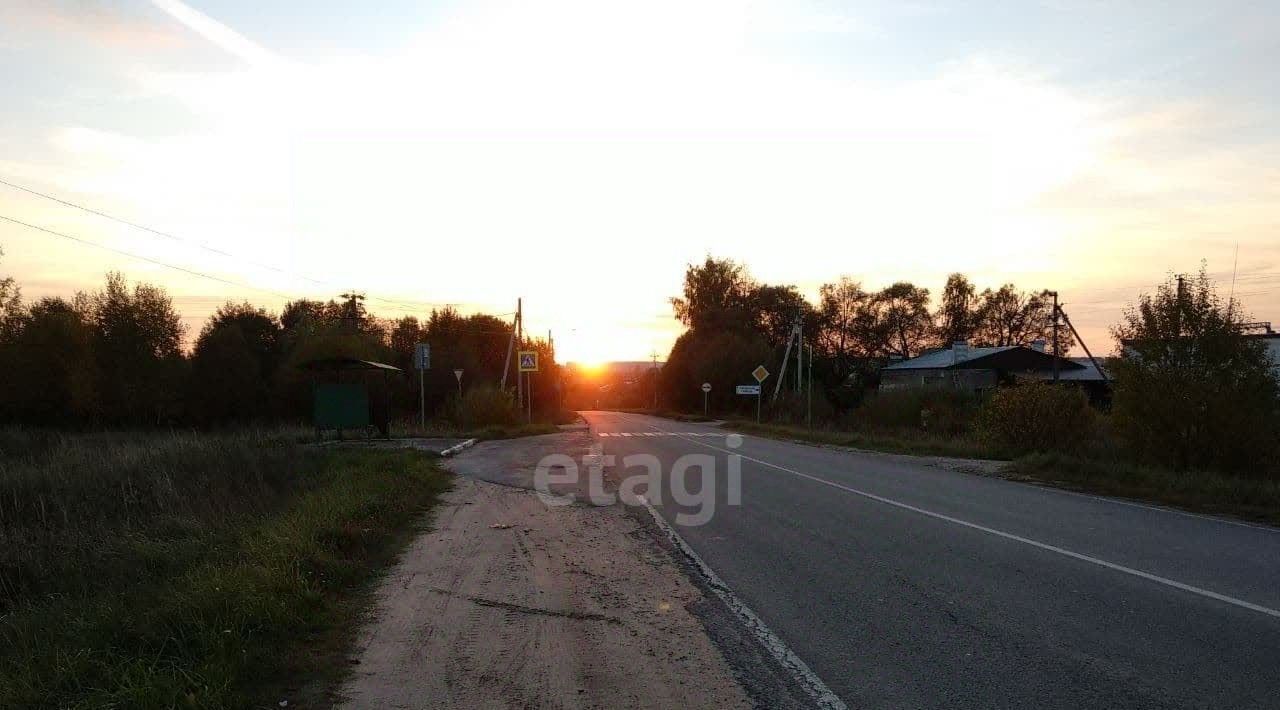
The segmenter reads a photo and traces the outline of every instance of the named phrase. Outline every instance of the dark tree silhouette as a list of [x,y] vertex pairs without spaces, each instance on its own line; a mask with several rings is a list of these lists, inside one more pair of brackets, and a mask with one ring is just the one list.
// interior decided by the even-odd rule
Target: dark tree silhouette
[[937,339],[941,346],[946,347],[955,342],[972,340],[979,326],[979,298],[975,287],[964,274],[954,273],[949,275],[943,290],[939,306],[935,315]]

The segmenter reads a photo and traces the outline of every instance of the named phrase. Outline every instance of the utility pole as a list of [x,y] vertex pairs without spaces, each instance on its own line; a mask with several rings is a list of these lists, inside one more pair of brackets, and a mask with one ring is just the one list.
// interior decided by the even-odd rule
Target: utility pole
[[652,380],[653,388],[653,402],[652,406],[654,411],[656,412],[658,408],[658,369],[656,362],[657,353],[654,349],[651,353],[652,369],[653,376]]
[[[523,348],[522,298],[518,298],[517,304],[516,321],[516,331],[515,336],[517,348]],[[524,400],[524,375],[518,365],[517,370],[517,400],[518,408],[523,408]]]
[[801,392],[803,387],[804,374],[802,356],[804,348],[803,332],[800,317],[798,314],[796,329],[797,347],[796,358],[797,356],[796,371],[795,391],[798,396]]
[[787,366],[789,361],[791,350],[799,332],[800,325],[798,321],[793,325],[792,333],[789,335],[787,344],[782,361],[782,367],[775,384],[775,389],[772,396],[772,401],[776,401],[778,395],[783,382],[785,381],[787,373]]
[[1177,305],[1175,311],[1175,337],[1181,337],[1182,331],[1182,311],[1184,306],[1185,292],[1185,275],[1181,274],[1176,276],[1177,284],[1176,301]]
[[1059,382],[1059,359],[1060,355],[1059,350],[1059,305],[1058,300],[1059,296],[1057,290],[1052,292],[1053,300],[1052,323],[1053,351],[1053,379],[1054,383]]
[[807,388],[807,425],[811,430],[813,426],[812,421],[812,381],[813,351],[811,343],[808,347],[808,375],[806,380]]
[[509,338],[509,342],[507,350],[501,382],[501,390],[505,393],[505,386],[514,347],[516,328],[519,320],[520,302],[518,298],[516,314],[513,317],[512,329]]

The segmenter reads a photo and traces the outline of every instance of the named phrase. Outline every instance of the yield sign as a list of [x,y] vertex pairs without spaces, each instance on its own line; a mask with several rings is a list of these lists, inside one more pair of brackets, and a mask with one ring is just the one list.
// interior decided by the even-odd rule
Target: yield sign
[[761,383],[769,376],[769,372],[763,365],[759,365],[751,373],[757,382]]

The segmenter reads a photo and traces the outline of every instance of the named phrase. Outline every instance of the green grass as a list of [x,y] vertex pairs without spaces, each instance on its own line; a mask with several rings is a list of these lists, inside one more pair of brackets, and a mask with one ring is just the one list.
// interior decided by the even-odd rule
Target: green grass
[[1178,472],[1113,460],[1103,460],[1058,454],[1033,454],[1016,459],[1006,469],[1006,474],[1011,477],[1097,493],[1154,502],[1211,514],[1223,514],[1280,525],[1280,481],[1249,479],[1208,472]]
[[725,427],[745,433],[786,440],[795,440],[821,444],[841,446],[898,454],[968,458],[996,459],[1001,458],[977,442],[963,437],[950,437],[920,433],[870,433],[821,428],[812,429],[795,426],[754,422],[745,420],[731,420],[726,422]]
[[411,451],[327,449],[300,445],[289,433],[251,432],[221,435],[165,434],[59,436],[24,447],[11,444],[22,435],[0,435],[11,446],[0,450],[0,678],[0,707],[65,708],[275,707],[281,699],[298,698],[299,688],[327,686],[346,670],[343,655],[364,606],[369,581],[393,559],[450,480],[426,458]]

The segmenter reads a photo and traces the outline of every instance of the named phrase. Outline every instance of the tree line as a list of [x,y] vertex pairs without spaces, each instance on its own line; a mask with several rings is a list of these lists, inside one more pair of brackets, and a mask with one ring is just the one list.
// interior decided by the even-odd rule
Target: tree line
[[[72,298],[46,297],[27,304],[12,277],[0,279],[0,367],[6,374],[0,382],[0,421],[30,425],[89,426],[227,425],[235,423],[306,419],[310,415],[311,388],[315,375],[298,368],[303,362],[330,357],[347,357],[389,363],[411,375],[391,379],[392,408],[402,417],[418,411],[419,389],[412,361],[415,344],[425,342],[432,346],[432,369],[425,372],[424,385],[429,413],[440,412],[455,397],[459,387],[452,370],[464,369],[463,388],[501,381],[512,324],[488,314],[462,315],[452,308],[433,309],[426,317],[377,318],[368,312],[361,294],[349,293],[328,301],[301,299],[287,302],[278,314],[246,302],[223,304],[202,326],[189,353],[183,346],[187,331],[166,290],[144,282],[130,285],[121,273],[109,273],[101,290],[76,293]],[[547,406],[555,400],[552,377],[534,377],[534,405]],[[520,347],[540,350],[543,371],[556,368],[546,341],[527,339]]]
[[[986,421],[988,432],[1001,432],[1002,450],[1040,451],[1043,441],[1070,442],[1069,453],[1153,464],[1180,471],[1211,470],[1249,477],[1280,478],[1280,362],[1272,361],[1264,339],[1245,335],[1247,316],[1237,301],[1221,299],[1203,267],[1196,278],[1170,276],[1151,293],[1141,293],[1112,329],[1117,355],[1107,360],[1113,383],[1110,412],[1096,418],[1082,414],[1088,407],[1081,393],[1073,399],[1060,387],[1004,388],[985,405],[971,393],[936,389],[873,395],[878,371],[891,361],[964,340],[976,346],[1025,345],[1054,338],[1051,293],[1021,290],[1010,284],[980,291],[962,274],[950,274],[933,309],[929,289],[902,281],[871,292],[847,277],[821,286],[817,303],[810,303],[793,287],[758,283],[736,261],[711,258],[687,267],[682,295],[671,299],[674,315],[687,329],[676,341],[661,374],[662,407],[701,412],[703,382],[712,383],[711,408],[715,414],[748,413],[755,401],[734,395],[734,385],[749,383],[751,369],[763,363],[779,377],[779,366],[792,326],[799,317],[808,343],[813,344],[814,416],[823,425],[856,429],[891,424],[897,435],[911,429],[950,436],[972,435],[972,420]],[[766,408],[765,418],[786,422],[803,421],[804,399],[785,394]],[[1064,354],[1074,343],[1061,327],[1058,346]]]
[[[815,376],[830,390],[852,378],[869,379],[890,359],[915,357],[930,348],[947,346],[961,339],[975,346],[1029,345],[1043,339],[1052,347],[1053,300],[1048,291],[1024,291],[1011,284],[980,290],[962,273],[951,274],[942,289],[936,308],[931,306],[931,289],[902,280],[875,291],[846,276],[820,287],[816,304],[809,301],[794,286],[759,283],[738,261],[708,256],[702,263],[687,265],[682,295],[671,299],[674,315],[687,328],[674,345],[664,369],[663,392],[673,404],[701,407],[700,382],[711,382],[719,404],[732,405],[732,384],[741,384],[742,374],[761,362],[777,362],[798,318],[815,355]],[[1074,343],[1067,329],[1060,328],[1057,337],[1061,352],[1066,353]]]

